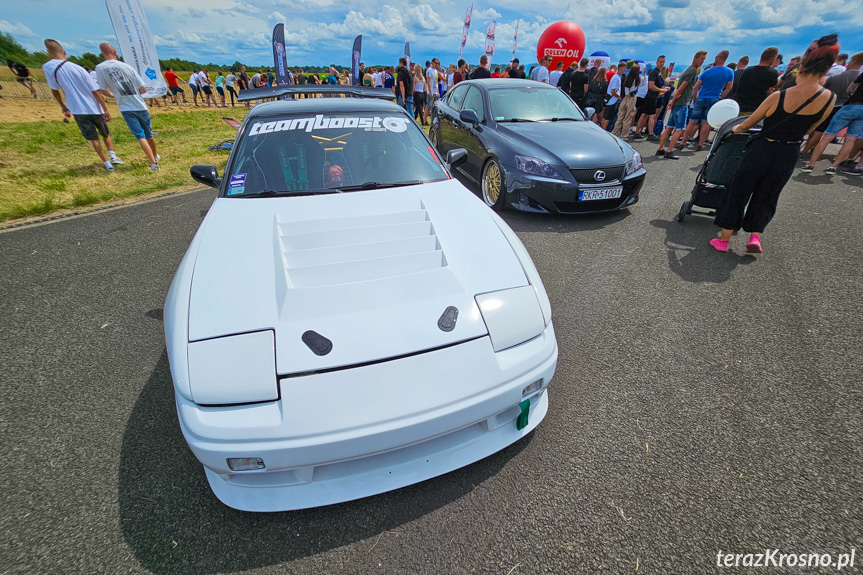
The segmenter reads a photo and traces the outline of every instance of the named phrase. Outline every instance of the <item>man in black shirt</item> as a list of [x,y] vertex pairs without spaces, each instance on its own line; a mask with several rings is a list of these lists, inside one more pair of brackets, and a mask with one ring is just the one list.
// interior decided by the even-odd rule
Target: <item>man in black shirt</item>
[[563,91],[568,94],[570,93],[571,83],[572,77],[577,69],[578,64],[574,61],[563,73],[559,79],[558,84],[559,89]]
[[488,55],[482,54],[480,61],[480,66],[475,69],[471,75],[471,79],[480,79],[491,78],[491,74],[487,67],[488,63]]
[[413,106],[413,81],[411,73],[407,69],[407,59],[403,57],[399,59],[399,65],[397,72],[395,88],[396,90],[397,102],[404,107],[410,116],[414,117]]
[[37,95],[34,87],[31,73],[28,67],[21,63],[9,59],[7,62],[9,68],[16,76],[16,81],[23,86],[29,89],[34,99],[37,99]]
[[665,82],[661,75],[661,71],[665,64],[666,59],[665,55],[660,55],[657,59],[655,67],[649,71],[647,76],[648,88],[642,106],[642,114],[638,122],[636,129],[636,134],[640,135],[642,130],[646,125],[648,129],[647,141],[659,141],[660,138],[654,134],[654,130],[657,119],[658,105],[658,100],[669,90],[665,86]]
[[735,89],[736,95],[735,99],[740,106],[740,115],[751,115],[777,86],[779,82],[779,75],[773,66],[778,54],[778,47],[769,47],[762,53],[760,63],[756,66],[746,68],[740,76],[739,86]]
[[524,71],[520,69],[520,63],[518,58],[514,58],[512,62],[512,69],[510,72],[509,77],[512,78],[522,79],[526,79],[526,75]]
[[589,81],[590,79],[587,73],[586,69],[588,62],[588,58],[582,58],[576,71],[571,74],[570,81],[570,95],[580,108],[584,108],[584,99]]

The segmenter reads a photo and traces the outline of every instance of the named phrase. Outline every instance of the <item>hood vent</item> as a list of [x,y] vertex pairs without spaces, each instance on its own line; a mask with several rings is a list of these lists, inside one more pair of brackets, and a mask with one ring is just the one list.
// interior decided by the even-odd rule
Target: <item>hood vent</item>
[[288,288],[311,288],[375,280],[426,271],[447,266],[446,259],[436,235],[434,227],[421,203],[420,209],[412,211],[296,222],[276,222],[275,228]]

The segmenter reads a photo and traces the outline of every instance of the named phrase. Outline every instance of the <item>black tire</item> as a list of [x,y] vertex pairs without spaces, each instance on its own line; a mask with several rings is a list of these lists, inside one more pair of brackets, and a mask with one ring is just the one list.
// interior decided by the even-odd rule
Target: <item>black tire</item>
[[688,201],[683,203],[679,212],[677,216],[677,221],[682,223],[686,215],[690,213],[690,206]]
[[496,211],[504,211],[506,202],[505,199],[506,194],[505,187],[504,173],[498,162],[493,158],[489,158],[483,168],[480,184],[480,191],[481,199],[491,208]]

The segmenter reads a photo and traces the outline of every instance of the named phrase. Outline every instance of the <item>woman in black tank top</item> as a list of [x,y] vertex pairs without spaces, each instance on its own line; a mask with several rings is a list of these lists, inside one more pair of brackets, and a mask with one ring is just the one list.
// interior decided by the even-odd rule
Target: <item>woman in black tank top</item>
[[828,71],[835,61],[839,48],[836,34],[821,38],[811,44],[805,55],[798,74],[796,86],[770,95],[748,119],[734,128],[735,133],[746,132],[763,119],[763,127],[759,135],[748,143],[747,150],[736,171],[722,207],[716,213],[715,224],[722,228],[721,235],[709,242],[718,251],[727,252],[732,233],[740,228],[751,234],[746,247],[746,253],[762,253],[760,236],[775,214],[780,193],[792,175],[799,157],[799,147],[805,135],[815,129],[829,114],[835,101],[835,95],[822,87]]

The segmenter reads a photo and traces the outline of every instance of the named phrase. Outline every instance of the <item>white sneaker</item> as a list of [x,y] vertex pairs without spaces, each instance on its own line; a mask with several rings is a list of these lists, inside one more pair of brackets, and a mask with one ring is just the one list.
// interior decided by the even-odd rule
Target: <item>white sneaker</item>
[[115,169],[111,163],[109,162],[105,162],[104,164],[104,168],[107,172],[111,172],[115,171]]
[[155,160],[157,163],[161,160],[161,156],[158,154],[156,154],[155,159]]
[[111,164],[116,165],[121,165],[125,163],[119,158],[115,156],[111,156],[109,160]]
[[153,171],[159,171],[160,169],[159,165],[155,163],[150,165],[150,169]]

